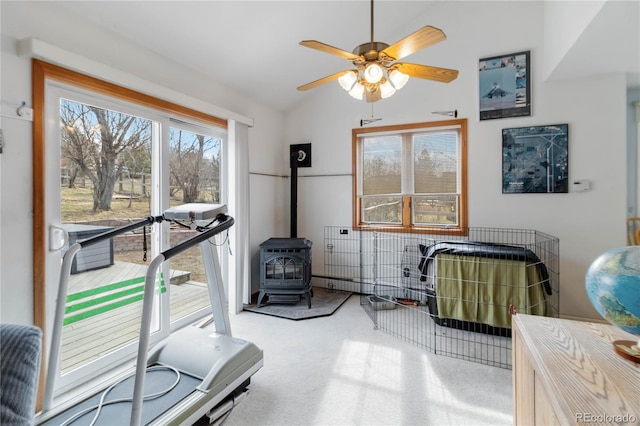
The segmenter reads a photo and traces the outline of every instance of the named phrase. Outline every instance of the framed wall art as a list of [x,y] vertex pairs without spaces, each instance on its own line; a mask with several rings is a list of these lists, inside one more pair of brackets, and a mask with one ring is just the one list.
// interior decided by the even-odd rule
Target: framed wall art
[[507,128],[502,130],[502,193],[568,193],[568,124],[553,125],[535,126],[516,128]]
[[530,55],[530,50],[504,55],[479,59],[479,94],[480,120],[527,116],[531,115]]

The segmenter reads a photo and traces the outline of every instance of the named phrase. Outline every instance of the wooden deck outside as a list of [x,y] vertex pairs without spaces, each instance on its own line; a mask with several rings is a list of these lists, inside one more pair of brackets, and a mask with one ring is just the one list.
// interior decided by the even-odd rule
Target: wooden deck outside
[[[138,339],[142,306],[142,301],[136,301],[63,326],[62,339],[61,367],[63,372],[76,368],[123,345]],[[147,265],[115,261],[114,265],[104,268],[70,275],[68,294],[72,295],[88,291],[111,284],[124,282],[145,277]],[[206,284],[190,281],[188,272],[171,270],[169,290],[170,298],[170,320],[174,321],[209,305],[209,299]],[[113,290],[101,294],[114,294]],[[101,295],[88,297],[95,298]]]

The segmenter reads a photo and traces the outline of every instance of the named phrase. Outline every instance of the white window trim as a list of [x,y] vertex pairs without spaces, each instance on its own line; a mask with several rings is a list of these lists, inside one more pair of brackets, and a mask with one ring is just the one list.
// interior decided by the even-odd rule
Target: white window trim
[[[59,113],[60,107],[59,100],[63,98],[76,102],[92,105],[151,120],[155,127],[158,123],[169,124],[169,119],[156,111],[114,98],[53,80],[47,80],[45,84],[46,113],[45,128],[45,140],[51,140],[59,137]],[[74,370],[63,373],[58,369],[55,390],[58,395],[85,383],[91,379],[107,372],[120,365],[135,354],[138,343],[137,339],[116,349],[105,357],[100,357]],[[57,286],[47,286],[46,294],[47,304],[47,329],[52,330],[57,299]],[[162,324],[158,324],[159,330],[152,334],[151,341],[156,342],[167,336],[170,330],[167,315],[160,317]],[[164,196],[153,190],[151,203],[152,210],[149,214],[156,215],[160,212],[153,211],[154,206],[160,206],[169,200],[163,200]],[[159,236],[157,226],[152,232],[152,236],[157,242],[151,246],[155,249],[151,254],[152,258],[167,247],[159,247]],[[60,194],[47,191],[46,203],[60,204]],[[58,169],[47,170],[48,180],[59,182]],[[168,312],[168,296],[161,299],[162,309]],[[60,153],[51,151],[46,154],[52,158],[60,158]],[[165,233],[165,240],[168,240],[168,227],[160,225],[161,231]],[[160,147],[156,145],[152,151],[154,156],[159,154]],[[51,333],[48,334],[47,348],[51,345]],[[48,150],[58,145],[56,144],[45,144]],[[166,264],[163,274],[169,276]],[[56,114],[57,119],[52,119],[48,114]],[[59,223],[61,218],[56,217],[53,221]],[[49,276],[58,276],[52,272]]]

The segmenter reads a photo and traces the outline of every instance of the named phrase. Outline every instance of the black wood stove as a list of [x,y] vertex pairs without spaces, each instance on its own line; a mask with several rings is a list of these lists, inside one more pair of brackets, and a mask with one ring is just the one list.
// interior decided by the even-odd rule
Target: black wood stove
[[269,303],[298,303],[303,295],[307,298],[308,308],[311,308],[311,298],[313,294],[311,282],[312,267],[311,256],[312,242],[304,238],[297,238],[297,167],[311,167],[310,144],[301,144],[299,145],[291,145],[290,161],[291,169],[291,227],[290,238],[271,238],[260,245],[260,290],[256,306],[261,307],[266,295]]
[[302,295],[306,296],[308,307],[311,307],[312,288],[311,283],[311,241],[301,238],[271,238],[260,245],[260,264],[261,272],[260,291],[257,306],[261,306],[265,295],[270,303],[298,303]]

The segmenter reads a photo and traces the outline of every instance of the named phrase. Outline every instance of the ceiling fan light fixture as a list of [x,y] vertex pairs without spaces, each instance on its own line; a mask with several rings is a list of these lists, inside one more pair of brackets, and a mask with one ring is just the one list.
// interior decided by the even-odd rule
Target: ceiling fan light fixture
[[391,83],[387,80],[385,80],[385,82],[380,85],[380,94],[383,99],[387,98],[393,95],[396,91],[396,90]]
[[382,67],[376,63],[372,63],[367,65],[364,71],[364,77],[367,82],[373,84],[377,83],[381,80],[383,76],[383,72]]
[[348,92],[350,96],[351,96],[356,99],[361,100],[363,99],[363,96],[365,88],[361,83],[357,82],[353,85],[353,88]]
[[450,69],[424,65],[395,62],[420,50],[447,39],[445,33],[436,27],[426,25],[398,41],[390,45],[386,43],[374,41],[374,0],[370,0],[371,11],[370,16],[371,30],[370,42],[360,44],[351,52],[314,40],[302,40],[300,45],[314,49],[346,59],[352,63],[355,68],[340,71],[298,87],[299,91],[305,91],[334,80],[339,80],[339,84],[353,97],[360,100],[364,99],[368,102],[375,102],[381,99],[389,97],[406,85],[410,77],[446,82],[454,80],[458,75],[458,71]]
[[406,84],[409,79],[409,76],[401,72],[396,69],[394,69],[389,72],[389,79],[393,85],[396,90],[400,90]]
[[348,92],[352,90],[354,86],[357,81],[358,76],[356,72],[354,71],[346,71],[342,76],[338,78],[338,81],[342,88]]

